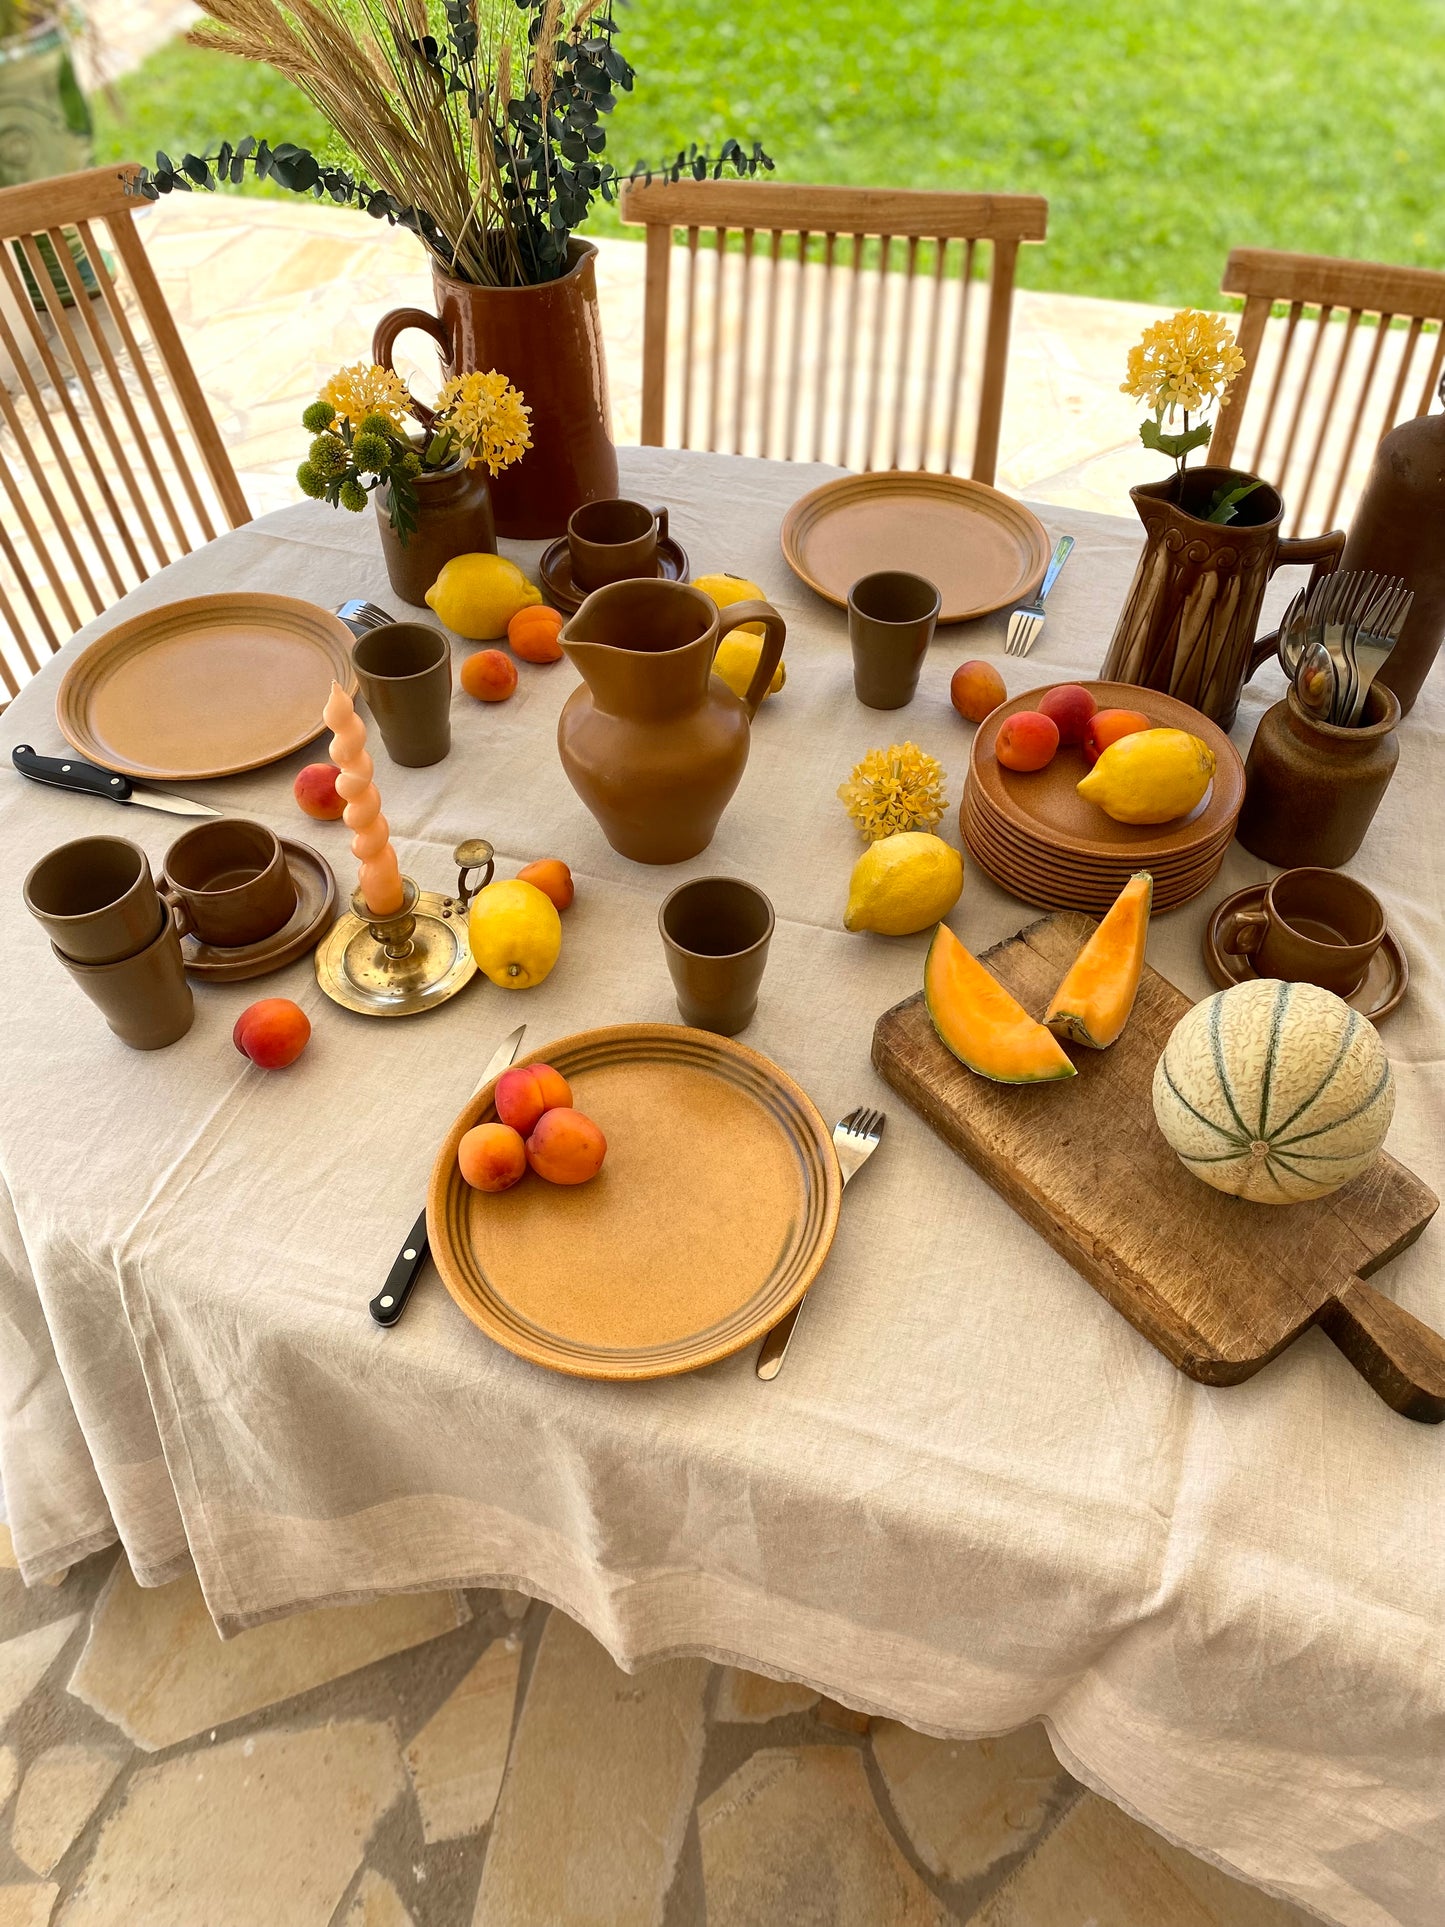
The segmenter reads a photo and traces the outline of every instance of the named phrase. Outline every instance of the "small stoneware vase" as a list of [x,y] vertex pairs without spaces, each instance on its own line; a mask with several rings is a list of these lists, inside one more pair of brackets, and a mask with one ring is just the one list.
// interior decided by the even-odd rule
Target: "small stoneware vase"
[[1401,715],[1398,697],[1376,679],[1367,692],[1363,722],[1353,728],[1316,721],[1303,710],[1294,688],[1260,720],[1246,763],[1246,795],[1236,828],[1237,841],[1254,855],[1287,869],[1298,865],[1336,868],[1357,853],[1396,767],[1399,752],[1395,731]]
[[416,477],[418,525],[404,545],[390,520],[390,490],[378,488],[373,498],[390,583],[397,596],[409,603],[424,607],[426,595],[446,563],[462,553],[496,553],[496,537],[488,476],[484,468],[471,469],[461,464]]

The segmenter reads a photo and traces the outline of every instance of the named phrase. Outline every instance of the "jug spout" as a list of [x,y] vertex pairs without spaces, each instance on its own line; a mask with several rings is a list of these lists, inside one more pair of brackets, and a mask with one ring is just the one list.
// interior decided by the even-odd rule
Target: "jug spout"
[[696,708],[706,695],[716,641],[716,607],[700,592],[677,582],[642,579],[613,583],[590,594],[560,632],[560,644],[587,684],[595,706],[606,714],[655,722]]

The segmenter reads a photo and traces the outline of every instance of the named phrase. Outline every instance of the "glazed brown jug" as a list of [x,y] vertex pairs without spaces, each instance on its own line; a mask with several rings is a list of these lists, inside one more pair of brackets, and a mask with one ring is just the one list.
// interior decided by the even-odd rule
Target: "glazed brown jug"
[[[612,439],[604,349],[596,289],[596,247],[575,238],[569,243],[569,270],[556,280],[525,287],[485,287],[455,280],[433,262],[436,315],[419,309],[399,309],[382,316],[373,336],[372,360],[390,368],[394,342],[406,329],[417,328],[431,335],[440,347],[443,377],[494,368],[515,385],[530,410],[531,448],[490,483],[497,532],[506,537],[528,539],[562,535],[572,512],[585,501],[618,496],[618,466]],[[412,398],[412,409],[424,426],[432,423],[433,411]]]
[[1239,502],[1235,521],[1218,525],[1203,519],[1218,489],[1255,480],[1242,472],[1204,466],[1129,491],[1147,536],[1100,677],[1167,692],[1229,729],[1245,682],[1275,650],[1274,635],[1254,641],[1264,591],[1274,570],[1284,564],[1313,563],[1315,575],[1336,568],[1345,537],[1341,529],[1312,538],[1285,538],[1278,533],[1285,508],[1277,491],[1263,481]]
[[[657,579],[634,579],[607,585],[588,596],[560,633],[561,646],[584,678],[558,717],[558,746],[565,773],[616,851],[637,862],[663,865],[687,860],[706,848],[748,762],[751,719],[772,680],[785,644],[785,620],[765,601],[738,602],[721,614],[712,599],[689,585]],[[743,700],[710,672],[721,637],[746,623],[761,621],[766,629],[758,668]]]
[[1403,577],[1414,596],[1398,641],[1380,668],[1375,680],[1395,691],[1403,714],[1409,714],[1445,637],[1445,414],[1437,413],[1412,418],[1397,425],[1381,440],[1351,527],[1341,567]]

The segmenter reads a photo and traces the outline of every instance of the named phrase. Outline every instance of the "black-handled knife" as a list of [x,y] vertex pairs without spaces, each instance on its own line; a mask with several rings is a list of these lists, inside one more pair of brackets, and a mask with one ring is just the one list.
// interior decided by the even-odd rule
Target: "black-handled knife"
[[42,756],[29,744],[19,744],[12,749],[11,760],[17,771],[34,781],[77,793],[105,798],[118,803],[135,804],[183,816],[219,817],[222,812],[210,805],[165,791],[153,790],[133,784],[129,778],[101,768],[75,756],[63,758]]
[[[380,1292],[369,1304],[370,1315],[377,1324],[387,1327],[394,1325],[402,1314],[417,1278],[429,1253],[426,1212],[423,1208],[390,1270]],[[515,1061],[525,1032],[525,1024],[517,1027],[501,1044],[493,1055],[473,1091],[473,1096]]]

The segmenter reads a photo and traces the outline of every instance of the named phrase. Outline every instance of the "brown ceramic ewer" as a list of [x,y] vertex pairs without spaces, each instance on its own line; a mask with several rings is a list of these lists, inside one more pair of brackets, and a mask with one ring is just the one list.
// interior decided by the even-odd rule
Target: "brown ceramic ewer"
[[1399,752],[1395,732],[1401,714],[1398,698],[1376,678],[1367,692],[1362,723],[1351,727],[1319,722],[1303,710],[1294,687],[1261,718],[1246,763],[1246,795],[1236,828],[1237,841],[1252,854],[1285,868],[1301,865],[1334,868],[1348,861],[1360,847],[1396,767]]
[[419,607],[446,563],[461,554],[497,552],[490,483],[485,468],[470,469],[460,463],[451,467],[420,474],[414,479],[417,496],[417,526],[404,544],[391,522],[389,489],[378,487],[373,498],[390,585],[398,597]]
[[[372,360],[389,368],[395,339],[410,327],[428,332],[440,346],[443,376],[496,369],[519,389],[531,413],[531,449],[491,483],[496,529],[503,536],[526,539],[561,535],[572,512],[583,502],[618,495],[618,466],[612,439],[604,348],[596,291],[595,246],[575,238],[569,243],[567,272],[553,281],[522,287],[476,285],[455,280],[433,261],[432,271],[437,313],[402,308],[384,315],[373,334]],[[424,424],[430,424],[432,411],[413,399],[413,411]]]
[[1229,729],[1245,682],[1275,650],[1274,637],[1253,639],[1265,590],[1274,569],[1285,564],[1313,563],[1316,575],[1336,568],[1345,537],[1340,529],[1312,538],[1287,538],[1278,534],[1285,507],[1276,489],[1262,482],[1239,502],[1235,521],[1217,525],[1204,519],[1217,491],[1256,479],[1238,471],[1205,466],[1129,491],[1145,530],[1145,542],[1100,677],[1164,691],[1185,702]]
[[[659,865],[684,861],[706,848],[747,763],[752,718],[775,673],[785,643],[785,623],[775,608],[763,601],[740,601],[721,614],[712,599],[689,585],[657,579],[612,583],[587,597],[559,634],[563,649],[584,678],[558,717],[558,746],[565,773],[617,852],[635,861]],[[741,701],[711,669],[721,637],[746,623],[761,621],[766,629],[759,664],[745,697]]]

